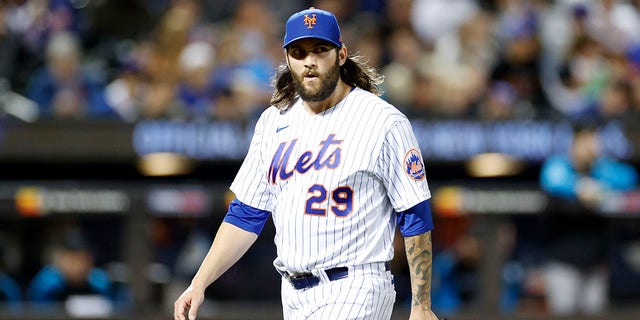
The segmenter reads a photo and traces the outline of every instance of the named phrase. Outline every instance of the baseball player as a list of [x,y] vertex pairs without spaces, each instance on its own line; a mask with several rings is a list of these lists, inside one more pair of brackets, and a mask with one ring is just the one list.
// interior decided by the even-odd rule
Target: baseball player
[[270,215],[275,225],[277,253],[274,266],[282,276],[281,293],[284,319],[390,319],[395,300],[395,291],[388,263],[393,257],[393,239],[397,225],[404,236],[412,287],[411,319],[437,319],[431,308],[430,296],[431,276],[431,231],[433,227],[429,203],[430,195],[420,151],[408,119],[394,107],[377,96],[381,77],[356,57],[348,56],[335,15],[327,11],[311,8],[292,15],[287,21],[283,47],[286,62],[278,72],[271,106],[259,117],[248,153],[230,189],[236,194],[209,251],[189,286],[174,303],[175,320],[195,319],[206,288],[237,261],[255,241]]

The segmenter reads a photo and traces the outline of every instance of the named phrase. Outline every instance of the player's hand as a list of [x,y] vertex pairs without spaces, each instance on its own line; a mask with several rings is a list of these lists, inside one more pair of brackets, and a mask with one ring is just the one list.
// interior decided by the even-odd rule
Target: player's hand
[[413,306],[415,307],[412,307],[410,315],[409,320],[439,320],[435,313],[429,309],[425,309],[418,306]]
[[[189,286],[180,296],[174,303],[174,320],[195,320],[197,315],[198,309],[204,300],[204,290],[198,289],[194,289],[194,286]],[[188,318],[184,316],[188,311]]]

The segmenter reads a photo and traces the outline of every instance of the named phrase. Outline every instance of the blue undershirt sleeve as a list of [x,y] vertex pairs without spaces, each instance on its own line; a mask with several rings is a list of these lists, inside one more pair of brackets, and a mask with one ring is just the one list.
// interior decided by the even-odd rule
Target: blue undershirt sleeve
[[404,211],[397,213],[397,224],[402,235],[406,237],[418,235],[434,229],[434,227],[430,205],[430,200],[428,199]]
[[243,203],[237,199],[235,199],[230,203],[228,211],[223,221],[232,224],[246,231],[254,233],[258,235],[260,234],[271,212],[252,207]]

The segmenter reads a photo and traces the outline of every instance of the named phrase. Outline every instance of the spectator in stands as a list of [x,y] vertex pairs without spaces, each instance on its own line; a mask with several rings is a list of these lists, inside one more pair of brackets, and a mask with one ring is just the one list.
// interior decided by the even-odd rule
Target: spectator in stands
[[[422,85],[428,83],[434,93],[430,114],[445,118],[460,118],[469,116],[470,105],[478,100],[485,89],[488,75],[497,57],[493,31],[495,28],[491,13],[477,5],[474,1],[461,0],[457,1],[422,0],[414,1],[411,14],[413,30],[421,41],[421,45],[419,54],[425,57],[411,70],[417,70],[427,77],[428,82],[422,81]],[[423,90],[419,86],[413,90]],[[413,84],[423,79],[418,78]]]
[[486,92],[484,97],[477,106],[475,113],[477,119],[485,121],[500,121],[512,119],[516,117],[518,105],[517,106],[518,93],[508,81],[495,81]]
[[631,101],[632,88],[629,82],[620,80],[616,81],[611,81],[607,83],[602,92],[597,99],[593,108],[595,113],[598,118],[604,121],[623,121],[628,117],[631,112]]
[[27,89],[27,95],[39,105],[41,117],[65,119],[100,118],[116,116],[106,103],[103,92],[103,85],[83,70],[82,61],[82,49],[77,37],[73,33],[61,32],[52,36],[47,46],[46,53],[47,61],[45,67],[35,73],[30,80]]
[[167,10],[162,14],[157,25],[152,32],[151,40],[153,45],[149,60],[146,66],[146,70],[152,83],[161,82],[165,82],[175,86],[179,78],[178,65],[178,60],[181,53],[184,48],[191,40],[192,33],[200,21],[200,8],[199,1],[189,0],[178,0],[171,2]]
[[33,1],[6,1],[11,2],[10,25],[15,32],[23,37],[27,50],[37,55],[44,50],[49,38],[53,35],[59,32],[67,31],[78,33],[82,31],[82,18],[81,11],[75,7],[72,0],[35,0]]
[[625,56],[626,58],[626,64],[624,68],[626,72],[626,79],[628,80],[629,90],[629,105],[628,116],[626,117],[624,122],[628,125],[629,128],[639,128],[640,124],[640,42],[628,49]]
[[629,64],[633,62],[633,54],[629,54],[640,41],[640,13],[635,5],[625,1],[608,0],[604,1],[559,1],[549,5],[543,11],[541,24],[543,51],[540,56],[542,63],[542,84],[552,106],[560,113],[560,118],[578,120],[587,117],[594,117],[604,121],[625,118],[632,109],[632,100],[633,80],[637,73]]
[[637,44],[640,40],[640,13],[637,6],[626,1],[614,0],[593,1],[577,0],[570,1],[555,1],[546,5],[543,11],[542,28],[542,38],[547,51],[555,59],[561,58],[569,50],[570,46],[577,38],[586,37],[592,38],[603,45],[607,50],[616,53],[622,53],[631,45]]
[[627,49],[629,45],[640,42],[640,11],[627,1],[617,0],[603,0],[589,3],[588,10],[588,30],[592,36],[600,42],[610,51],[618,53],[622,53]]
[[178,67],[180,76],[179,80],[177,97],[179,103],[183,105],[189,119],[198,120],[209,119],[214,111],[214,93],[212,81],[212,71],[214,67],[215,57],[215,49],[208,43],[204,41],[195,41],[185,46],[178,59]]
[[439,116],[438,113],[439,110],[437,100],[438,93],[433,83],[433,81],[430,77],[419,72],[414,72],[413,78],[413,82],[410,88],[408,100],[402,108],[406,116],[411,119],[433,119]]
[[22,298],[22,291],[19,285],[10,275],[6,273],[5,262],[5,254],[4,249],[0,246],[0,306],[5,306],[11,311],[17,312],[21,304]]
[[469,230],[464,233],[459,235],[452,246],[436,254],[434,258],[434,264],[433,275],[436,280],[432,289],[433,305],[434,310],[446,315],[452,315],[462,310],[465,305],[470,305],[478,301],[481,294],[480,287],[480,278],[481,258],[483,254],[482,246],[476,234]]
[[31,0],[27,1],[2,1],[6,8],[4,14],[8,29],[19,41],[19,52],[14,68],[14,73],[12,87],[19,93],[23,94],[31,74],[44,63],[47,44],[52,36],[59,32],[72,32],[83,37],[87,26],[85,18],[87,11],[79,9],[79,2],[72,0]]
[[636,128],[640,128],[640,66],[637,71],[639,71],[632,79],[630,83],[631,91],[631,96],[630,117],[626,120],[630,127]]
[[142,111],[141,109],[150,91],[150,86],[145,76],[143,68],[139,60],[143,60],[144,51],[148,50],[147,46],[143,44],[139,44],[138,48],[134,49],[130,55],[119,62],[120,66],[117,72],[117,76],[105,87],[105,98],[107,103],[119,117],[121,119],[128,122],[133,122],[140,119]]
[[100,295],[106,300],[111,299],[112,291],[112,284],[108,275],[103,269],[94,266],[93,255],[87,242],[79,230],[71,230],[64,234],[62,238],[54,240],[51,249],[50,263],[43,267],[34,277],[28,286],[27,295],[28,299],[41,305],[46,305],[57,302],[63,302],[72,296],[93,295]]
[[386,79],[384,89],[386,97],[392,103],[399,106],[403,111],[409,109],[412,87],[415,83],[420,71],[419,65],[424,62],[426,53],[422,49],[420,40],[412,29],[408,28],[395,28],[389,35],[386,40],[388,44],[388,53],[390,60],[383,68],[382,71]]
[[220,32],[220,37],[216,47],[216,67],[213,80],[217,98],[217,104],[214,114],[214,119],[229,120],[243,120],[249,118],[256,118],[268,106],[271,93],[271,79],[281,55],[282,49],[278,44],[281,36],[272,26],[276,24],[273,14],[267,2],[254,0],[244,0],[239,2],[232,16],[218,25],[216,30]]
[[[135,74],[128,73],[120,74],[119,79],[125,81],[111,82],[114,86],[109,89],[108,94],[110,101],[118,102],[118,98],[124,98],[119,105],[112,102],[112,107],[129,111],[128,119],[176,119],[185,120],[192,119],[193,113],[188,107],[194,104],[202,105],[202,101],[195,92],[180,86],[180,82],[185,83],[184,64],[180,60],[188,45],[193,42],[209,42],[211,37],[219,36],[214,34],[209,23],[202,19],[202,2],[194,0],[180,0],[168,2],[168,7],[161,13],[158,23],[151,31],[149,40],[140,40],[136,46],[134,56]],[[203,55],[199,55],[197,63],[202,64]],[[203,111],[199,109],[197,117],[201,117]],[[118,88],[119,92],[113,90]],[[197,61],[188,61],[192,63]]]
[[543,86],[553,106],[562,113],[563,117],[572,120],[578,120],[593,113],[594,102],[601,92],[603,88],[609,80],[610,64],[603,46],[594,39],[587,36],[582,36],[575,39],[564,61],[558,64],[553,64],[550,60],[545,62],[542,68],[543,80]]
[[447,37],[455,36],[459,27],[468,20],[472,19],[479,9],[476,1],[468,0],[458,0],[454,1],[444,0],[414,0],[410,11],[411,23],[417,34],[425,41],[432,42],[436,42]]
[[550,208],[553,210],[550,219],[550,232],[547,251],[548,261],[544,272],[547,301],[551,312],[558,315],[569,315],[577,313],[594,314],[602,313],[607,308],[608,276],[606,261],[607,255],[607,221],[598,214],[599,205],[604,202],[608,191],[623,191],[633,189],[638,181],[638,174],[633,166],[609,158],[602,153],[601,144],[606,142],[600,141],[596,127],[590,124],[577,124],[569,153],[550,157],[543,164],[540,175],[541,188],[551,196]]
[[539,72],[539,55],[541,48],[539,36],[539,19],[537,7],[529,1],[503,1],[499,6],[501,10],[497,18],[496,27],[496,37],[500,46],[499,53],[500,58],[491,72],[492,88],[504,81],[514,91],[513,106],[509,112],[513,118],[526,119],[534,118],[546,112],[546,100],[540,83]]
[[6,21],[8,6],[4,1],[0,5],[0,79],[5,79],[9,80],[13,76],[19,47],[19,41],[9,28],[8,22]]

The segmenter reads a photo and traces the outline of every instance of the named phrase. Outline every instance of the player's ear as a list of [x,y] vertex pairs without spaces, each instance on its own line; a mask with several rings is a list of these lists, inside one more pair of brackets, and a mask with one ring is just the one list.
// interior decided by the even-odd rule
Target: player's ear
[[341,66],[346,62],[347,56],[347,50],[346,46],[342,45],[338,50],[339,64]]

